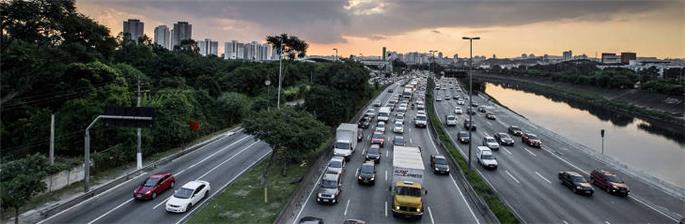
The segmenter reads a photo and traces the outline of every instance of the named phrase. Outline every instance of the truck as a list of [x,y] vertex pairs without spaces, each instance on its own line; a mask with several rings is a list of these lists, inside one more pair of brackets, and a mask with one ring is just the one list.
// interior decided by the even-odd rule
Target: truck
[[357,125],[353,124],[345,123],[341,123],[336,130],[336,140],[333,146],[333,152],[335,156],[340,156],[344,157],[346,161],[349,161],[351,156],[354,151],[356,147],[358,136],[358,130]]
[[382,107],[379,109],[378,118],[377,116],[378,121],[383,121],[387,122],[389,119],[391,112],[391,111],[390,107]]
[[427,191],[423,186],[424,166],[421,154],[421,148],[413,146],[399,146],[395,145],[393,149],[393,171],[390,190],[392,199],[392,212],[394,217],[402,216],[403,217],[416,217],[421,218],[424,213],[424,197]]
[[402,97],[407,99],[411,99],[413,92],[412,88],[408,87],[405,87],[403,93],[402,92]]

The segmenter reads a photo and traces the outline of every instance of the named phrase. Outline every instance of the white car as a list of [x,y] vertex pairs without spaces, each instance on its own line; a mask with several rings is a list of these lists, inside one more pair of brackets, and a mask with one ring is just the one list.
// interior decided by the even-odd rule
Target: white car
[[456,107],[454,111],[455,113],[455,114],[459,115],[463,114],[463,110],[459,107]]
[[403,122],[397,121],[394,123],[393,132],[396,133],[403,133]]
[[487,146],[489,149],[494,150],[498,150],[500,146],[496,139],[493,137],[492,137],[486,136],[488,137],[484,137],[483,142],[483,146]]
[[405,114],[403,113],[397,113],[395,118],[394,121],[396,122],[400,121],[398,122],[401,122],[403,125],[404,123]]
[[380,132],[384,133],[386,128],[386,123],[383,121],[379,121],[377,124],[376,128],[375,129],[376,132]]
[[457,104],[460,105],[464,105],[465,101],[464,103],[464,100],[461,100],[461,99],[457,101]]
[[210,188],[209,182],[200,180],[194,180],[196,181],[191,181],[182,186],[180,189],[176,190],[172,196],[167,200],[166,205],[166,211],[180,213],[188,211],[193,206],[199,203],[199,201],[207,196],[209,192]]
[[345,163],[344,157],[340,156],[333,156],[329,161],[326,171],[327,173],[340,174],[344,171]]
[[458,124],[456,116],[452,115],[447,115],[446,118],[446,125],[449,126],[456,126]]

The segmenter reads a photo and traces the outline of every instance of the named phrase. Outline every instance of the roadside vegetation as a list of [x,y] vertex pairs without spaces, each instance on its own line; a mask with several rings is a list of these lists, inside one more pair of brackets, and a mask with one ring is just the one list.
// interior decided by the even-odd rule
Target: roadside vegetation
[[459,153],[458,149],[452,142],[449,136],[444,130],[443,125],[440,121],[433,105],[433,96],[432,91],[434,88],[434,82],[432,78],[429,77],[426,94],[426,107],[430,118],[431,126],[437,134],[438,139],[446,148],[452,158],[456,161],[458,166],[465,175],[470,184],[479,196],[484,199],[490,209],[501,223],[519,223],[519,221],[510,209],[504,203],[494,191],[476,171],[469,169],[467,162],[463,156]]

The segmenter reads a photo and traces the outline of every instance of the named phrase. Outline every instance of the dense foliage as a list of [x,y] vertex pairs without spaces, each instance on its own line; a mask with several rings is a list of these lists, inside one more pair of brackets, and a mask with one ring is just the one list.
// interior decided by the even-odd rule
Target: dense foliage
[[19,160],[3,163],[0,167],[0,194],[0,204],[3,210],[14,209],[15,223],[18,223],[19,208],[25,205],[33,196],[46,189],[46,183],[42,181],[43,177],[47,176],[51,169],[46,158],[42,155],[34,154]]

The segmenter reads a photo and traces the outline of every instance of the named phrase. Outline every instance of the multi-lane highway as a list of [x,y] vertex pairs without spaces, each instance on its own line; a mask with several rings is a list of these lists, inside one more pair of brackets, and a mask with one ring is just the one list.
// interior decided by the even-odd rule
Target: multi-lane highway
[[[639,178],[622,172],[579,149],[580,145],[541,128],[509,110],[487,100],[487,96],[474,95],[473,100],[481,106],[489,106],[488,112],[494,112],[497,120],[489,120],[480,112],[473,116],[477,129],[473,134],[472,165],[526,223],[675,223],[682,218],[685,210],[685,202],[661,191]],[[595,186],[595,195],[588,197],[574,194],[567,188],[559,183],[557,176],[559,171],[575,171],[583,175],[588,179],[591,171],[599,168],[614,171],[626,181],[631,189],[631,195],[625,198],[608,194]],[[481,144],[484,136],[492,136],[498,132],[506,132],[509,125],[516,125],[528,132],[536,133],[543,141],[542,148],[533,148],[521,143],[520,138],[512,136],[515,140],[514,146],[501,146],[500,150],[494,152],[499,164],[498,170],[486,170],[479,166],[475,157],[475,147]],[[454,114],[455,107],[461,107],[465,112],[468,106],[468,98],[467,91],[461,91],[462,87],[444,88],[449,81],[442,80],[442,90],[432,90],[435,96],[443,97],[457,95],[466,101],[466,105],[458,105],[454,99],[435,102],[435,108],[439,117],[443,122],[446,114]],[[457,143],[457,132],[464,130],[462,123],[468,114],[458,115],[459,125],[446,128],[453,141],[465,155],[468,151],[468,145]]]
[[252,137],[239,131],[233,134],[224,136],[209,144],[141,175],[92,198],[45,219],[38,223],[168,223],[172,224],[184,222],[192,212],[201,206],[197,205],[189,212],[178,214],[168,213],[165,209],[165,202],[173,194],[173,190],[169,190],[150,201],[140,201],[133,199],[133,193],[134,187],[141,183],[150,174],[166,171],[172,172],[176,178],[176,184],[174,188],[178,189],[184,184],[193,180],[204,180],[210,182],[211,190],[208,197],[200,203],[204,203],[246,170],[270,153],[271,149],[266,143],[256,140]]
[[[301,217],[310,216],[323,218],[326,223],[341,223],[347,219],[357,219],[366,221],[370,223],[382,223],[401,222],[401,219],[393,217],[391,209],[391,198],[389,189],[392,173],[393,144],[392,140],[395,135],[390,127],[386,129],[385,144],[381,151],[382,159],[376,168],[377,172],[376,181],[374,186],[359,185],[355,177],[356,169],[362,165],[364,152],[370,144],[370,136],[376,122],[375,118],[371,126],[363,131],[364,138],[362,142],[358,143],[358,149],[347,164],[343,176],[342,193],[338,204],[332,205],[324,205],[316,202],[316,191],[317,185],[310,189],[312,193],[307,197],[293,222],[297,222]],[[464,197],[463,191],[464,187],[454,179],[452,175],[436,175],[431,172],[430,165],[430,155],[435,154],[442,154],[434,144],[427,128],[415,128],[412,121],[417,110],[409,109],[405,117],[404,137],[408,145],[421,147],[426,172],[424,176],[424,185],[429,192],[425,197],[426,201],[425,212],[420,222],[425,223],[485,223],[484,219],[477,211],[472,203]],[[375,99],[381,101],[383,105],[387,105],[392,96],[397,95],[401,92],[400,81],[390,86],[394,93],[386,91]],[[390,121],[395,116],[393,111]],[[391,127],[393,122],[388,122]]]

